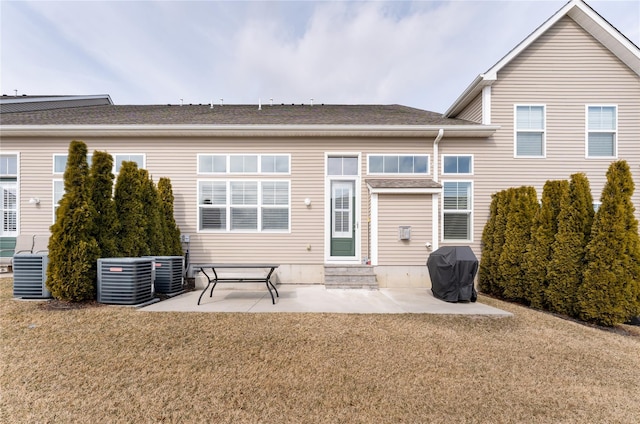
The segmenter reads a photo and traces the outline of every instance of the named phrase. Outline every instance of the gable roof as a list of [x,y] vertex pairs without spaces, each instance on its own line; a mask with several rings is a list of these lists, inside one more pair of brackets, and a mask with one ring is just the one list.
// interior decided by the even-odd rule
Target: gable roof
[[481,92],[484,87],[492,85],[498,79],[498,73],[507,65],[561,19],[566,16],[572,19],[610,51],[640,77],[640,49],[587,4],[582,0],[571,0],[493,66],[474,80],[445,113],[445,117],[454,117],[459,113]]

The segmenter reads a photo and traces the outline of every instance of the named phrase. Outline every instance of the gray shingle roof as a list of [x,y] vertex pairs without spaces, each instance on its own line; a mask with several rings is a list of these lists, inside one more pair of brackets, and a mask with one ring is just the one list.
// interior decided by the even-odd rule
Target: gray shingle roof
[[260,111],[257,105],[216,105],[212,108],[208,105],[109,105],[37,111],[4,113],[0,114],[0,125],[436,125],[440,126],[459,125],[478,125],[476,123],[460,119],[445,118],[442,114],[399,105],[301,105],[263,105]]

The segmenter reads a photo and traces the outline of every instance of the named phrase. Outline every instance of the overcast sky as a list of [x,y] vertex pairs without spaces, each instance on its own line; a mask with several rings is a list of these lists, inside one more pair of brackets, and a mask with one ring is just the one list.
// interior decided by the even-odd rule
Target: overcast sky
[[[476,76],[489,68],[565,4],[566,0],[540,1],[403,1],[381,2],[275,1],[39,1],[33,2],[0,0],[1,32],[0,81],[2,94],[85,94],[109,94],[116,104],[163,104],[220,102],[239,104],[268,103],[271,97],[275,103],[329,103],[402,104],[443,113]],[[640,0],[590,0],[589,4],[636,45],[640,45]]]

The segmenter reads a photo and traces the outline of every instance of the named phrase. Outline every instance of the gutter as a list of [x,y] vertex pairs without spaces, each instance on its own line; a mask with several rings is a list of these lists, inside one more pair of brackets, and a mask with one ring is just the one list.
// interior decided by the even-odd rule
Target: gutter
[[[436,136],[443,130],[443,126],[426,125],[242,125],[0,125],[0,137],[81,137],[94,136],[109,137],[143,136],[166,137],[305,137],[313,136],[328,137],[362,136],[375,137],[417,137],[422,138]],[[494,134],[500,127],[479,124],[477,125],[456,125],[446,126],[448,137],[475,138],[487,138]]]

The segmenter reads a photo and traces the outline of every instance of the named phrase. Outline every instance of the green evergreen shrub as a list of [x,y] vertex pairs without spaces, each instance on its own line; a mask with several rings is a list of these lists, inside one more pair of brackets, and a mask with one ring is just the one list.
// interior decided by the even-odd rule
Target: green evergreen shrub
[[174,196],[172,191],[172,187],[170,179],[165,177],[159,179],[157,187],[160,200],[161,215],[164,217],[164,224],[165,232],[164,245],[165,251],[163,255],[170,256],[183,256],[183,251],[180,236],[180,230],[176,223],[174,215]]
[[561,199],[569,189],[569,183],[565,180],[546,181],[543,190],[541,204],[533,224],[531,243],[528,245],[523,264],[526,281],[524,297],[526,303],[535,308],[542,309],[546,308],[546,299],[545,292],[548,285],[547,272],[547,264],[552,260],[552,248],[558,228],[558,216],[560,212]]
[[503,289],[503,295],[505,299],[520,302],[525,302],[526,281],[523,263],[527,247],[531,240],[531,236],[534,219],[539,208],[535,187],[527,186],[512,189],[512,194],[509,200],[512,204],[508,208],[507,222],[505,231],[504,244],[499,260],[498,269],[500,276],[500,283]]
[[634,184],[629,166],[626,161],[618,161],[611,164],[607,173],[607,180],[601,196],[601,204],[596,214],[591,233],[591,239],[586,248],[587,265],[584,274],[583,282],[577,293],[577,309],[580,318],[586,321],[609,326],[623,323],[631,318],[640,314],[640,242],[638,232],[638,222],[634,215],[634,207],[631,200],[634,189]]
[[115,178],[112,172],[113,164],[113,160],[112,156],[105,152],[95,151],[93,155],[92,164],[90,169],[89,188],[93,209],[95,213],[93,219],[94,223],[93,228],[94,229],[93,236],[99,245],[101,258],[120,257],[117,246],[117,238],[119,231],[119,224],[114,202],[113,197],[113,187]]
[[478,273],[478,287],[481,292],[493,294],[494,288],[493,276],[491,271],[496,260],[494,254],[495,249],[494,240],[497,213],[498,193],[493,193],[489,209],[489,216],[483,229],[481,244],[481,256]]
[[144,213],[145,209],[142,200],[142,193],[143,189],[138,168],[135,162],[124,161],[121,166],[116,182],[114,195],[114,199],[116,211],[120,224],[120,231],[118,237],[118,249],[121,256],[126,257],[141,257],[149,254],[146,231],[147,225],[147,218]]
[[483,232],[483,242],[484,244],[480,264],[482,275],[479,275],[479,286],[481,291],[499,297],[503,297],[504,287],[504,283],[499,270],[500,258],[504,245],[507,220],[509,209],[512,204],[511,199],[514,193],[514,189],[507,189],[494,194],[490,208],[490,218]]
[[547,266],[547,273],[548,285],[545,293],[550,311],[572,316],[577,316],[576,303],[576,293],[581,284],[585,266],[585,249],[590,236],[594,213],[591,191],[587,176],[583,173],[577,173],[571,176],[568,190],[561,200],[557,232],[552,247],[551,259]]
[[60,202],[56,215],[56,222],[50,227],[51,233],[48,248],[47,286],[54,298],[67,301],[79,301],[95,299],[96,291],[96,278],[97,260],[99,256],[99,245],[93,237],[93,218],[95,213],[92,209],[88,184],[89,168],[87,161],[87,147],[84,142],[75,140],[70,143],[66,168],[64,174],[64,184],[65,192]]
[[145,239],[146,251],[145,255],[160,256],[165,251],[164,244],[164,229],[161,211],[160,201],[157,189],[147,170],[139,169],[138,174],[140,181],[141,190],[140,194],[143,207],[143,213],[146,218],[145,227]]

